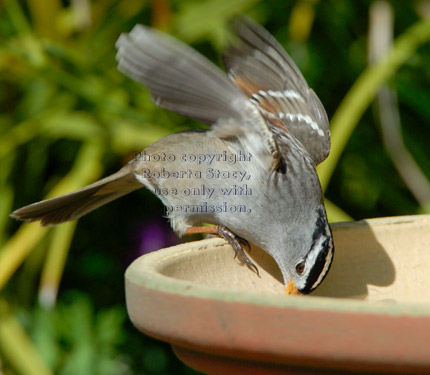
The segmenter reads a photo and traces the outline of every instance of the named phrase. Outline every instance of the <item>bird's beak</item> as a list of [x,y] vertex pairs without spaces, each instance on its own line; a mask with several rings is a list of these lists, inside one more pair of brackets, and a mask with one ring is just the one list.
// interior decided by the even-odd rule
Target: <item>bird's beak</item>
[[301,295],[303,294],[299,292],[294,282],[292,281],[290,281],[287,285],[286,290],[286,294],[289,295]]

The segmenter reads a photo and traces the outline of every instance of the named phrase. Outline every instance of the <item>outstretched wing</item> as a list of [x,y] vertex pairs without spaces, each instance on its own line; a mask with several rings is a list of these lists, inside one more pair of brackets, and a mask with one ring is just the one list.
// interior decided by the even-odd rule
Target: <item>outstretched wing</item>
[[[271,131],[277,136],[288,131],[299,140],[307,151],[316,165],[322,161],[328,156],[330,148],[330,136],[328,119],[324,108],[314,91],[309,88],[303,76],[295,64],[278,42],[263,28],[247,19],[235,20],[234,28],[238,38],[238,43],[230,48],[224,56],[224,61],[230,77],[236,86],[244,92],[266,120]],[[281,142],[282,137],[276,137],[277,141]]]
[[245,94],[236,87],[221,70],[208,60],[190,47],[163,33],[138,24],[129,34],[122,34],[116,43],[117,51],[118,69],[128,76],[146,85],[150,90],[157,105],[211,125],[214,133],[221,138],[235,136],[245,148],[252,151],[256,160],[260,162],[266,167],[274,165],[279,159],[279,152],[273,135],[264,119]]

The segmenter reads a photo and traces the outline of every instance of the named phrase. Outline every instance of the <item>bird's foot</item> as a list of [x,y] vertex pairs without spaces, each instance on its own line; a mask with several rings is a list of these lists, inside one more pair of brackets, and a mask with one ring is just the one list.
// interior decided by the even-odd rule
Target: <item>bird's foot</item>
[[250,245],[247,240],[236,235],[226,227],[222,225],[215,225],[217,226],[199,227],[190,227],[186,230],[185,234],[206,233],[219,236],[226,240],[233,248],[235,252],[235,258],[238,256],[244,264],[253,271],[259,276],[259,272],[256,266],[247,256],[243,247],[244,246],[248,247],[248,251],[250,251]]

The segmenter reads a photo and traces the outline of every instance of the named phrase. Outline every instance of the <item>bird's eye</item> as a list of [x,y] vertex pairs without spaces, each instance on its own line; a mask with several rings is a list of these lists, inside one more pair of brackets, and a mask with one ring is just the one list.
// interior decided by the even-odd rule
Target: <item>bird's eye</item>
[[303,262],[301,262],[296,265],[296,272],[300,275],[302,275],[305,269],[305,263]]

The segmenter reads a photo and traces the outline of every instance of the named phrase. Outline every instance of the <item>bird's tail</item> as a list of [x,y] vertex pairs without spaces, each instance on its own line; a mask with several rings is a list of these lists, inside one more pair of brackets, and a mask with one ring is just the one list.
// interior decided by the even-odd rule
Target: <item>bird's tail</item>
[[73,192],[53,198],[31,204],[16,210],[9,215],[19,220],[36,221],[40,220],[42,226],[49,225],[55,225],[64,222],[77,219],[99,207],[114,200],[143,186],[134,178],[133,166],[128,164],[116,173],[111,175],[83,188]]

